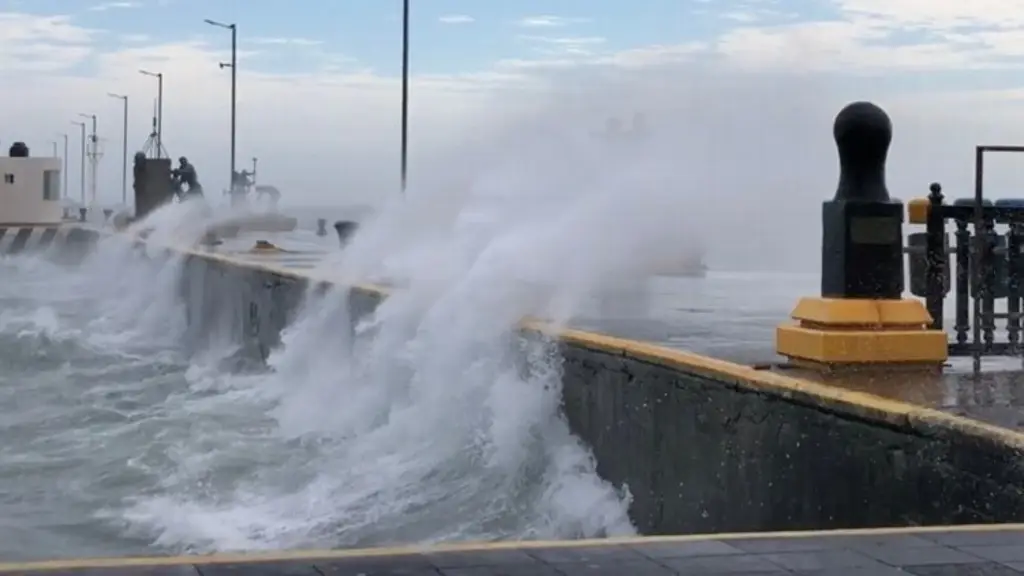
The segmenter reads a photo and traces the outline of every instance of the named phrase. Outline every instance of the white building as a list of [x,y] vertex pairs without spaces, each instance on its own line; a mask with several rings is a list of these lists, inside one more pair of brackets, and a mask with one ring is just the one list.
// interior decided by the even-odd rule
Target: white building
[[56,225],[61,223],[63,211],[61,201],[61,158],[17,156],[18,145],[11,147],[16,156],[0,156],[0,226],[16,225],[27,226]]

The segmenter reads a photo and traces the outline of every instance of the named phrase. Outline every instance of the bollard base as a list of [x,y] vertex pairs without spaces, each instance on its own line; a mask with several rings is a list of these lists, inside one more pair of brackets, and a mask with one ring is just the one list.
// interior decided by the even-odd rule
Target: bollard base
[[844,368],[875,368],[940,369],[949,356],[946,332],[930,329],[931,318],[921,301],[909,299],[890,300],[802,298],[790,316],[796,321],[778,326],[776,330],[776,351],[796,364],[834,370]]

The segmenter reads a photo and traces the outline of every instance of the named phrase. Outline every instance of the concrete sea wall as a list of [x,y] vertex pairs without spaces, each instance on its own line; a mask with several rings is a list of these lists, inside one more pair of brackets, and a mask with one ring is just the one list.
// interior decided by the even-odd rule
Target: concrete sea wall
[[1011,433],[953,416],[681,352],[667,351],[642,344],[569,332],[564,337],[564,406],[573,430],[593,447],[601,476],[616,483],[627,483],[637,497],[630,515],[642,531],[654,534],[739,532],[977,523],[1018,521],[1024,517],[1020,447]]
[[[627,485],[634,497],[630,516],[644,534],[705,533],[1021,521],[1024,517],[1024,477],[1019,440],[1015,434],[958,417],[683,352],[583,332],[563,331],[559,335],[563,357],[564,412],[573,430],[593,449],[601,476],[616,485]],[[279,342],[280,331],[293,319],[312,280],[295,273],[198,252],[186,257],[182,294],[188,313],[192,341],[201,346],[214,334],[229,334],[250,358],[264,358]],[[353,291],[348,306],[352,317],[370,312],[384,295],[369,289]]]
[[62,262],[73,263],[81,261],[94,247],[101,235],[97,230],[80,226],[76,224],[59,224],[61,225],[17,226],[0,225],[0,256],[14,256],[36,254],[42,254]]

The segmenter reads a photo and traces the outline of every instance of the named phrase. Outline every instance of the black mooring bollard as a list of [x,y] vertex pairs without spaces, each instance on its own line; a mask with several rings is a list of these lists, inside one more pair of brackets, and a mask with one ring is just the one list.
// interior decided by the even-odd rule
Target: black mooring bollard
[[86,208],[79,208],[79,221],[82,222],[86,222],[87,218],[88,209]]
[[903,203],[890,198],[885,179],[885,165],[892,136],[891,118],[879,107],[869,102],[856,102],[845,107],[836,117],[833,130],[840,162],[840,175],[836,193],[832,200],[823,203],[823,232],[821,296],[831,298],[900,299],[904,289],[902,224],[903,220]]
[[358,227],[357,222],[347,221],[335,221],[334,226],[341,246],[345,247],[351,239]]
[[322,237],[327,235],[326,227],[327,220],[323,218],[317,219],[317,230],[316,235]]
[[109,221],[112,214],[113,214],[113,210],[108,208],[109,209],[103,209],[104,221],[107,222]]

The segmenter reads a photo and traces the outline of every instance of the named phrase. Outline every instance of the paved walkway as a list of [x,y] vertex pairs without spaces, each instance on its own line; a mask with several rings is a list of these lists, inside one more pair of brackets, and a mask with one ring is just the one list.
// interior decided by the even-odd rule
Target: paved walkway
[[1004,576],[1024,574],[1024,525],[1001,527],[980,527],[814,532],[803,533],[636,538],[619,541],[562,542],[465,546],[442,550],[382,549],[288,553],[260,557],[226,556],[56,562],[0,566],[0,574],[32,574],[45,569],[48,576],[228,576],[400,576],[703,576],[716,575],[885,576]]

